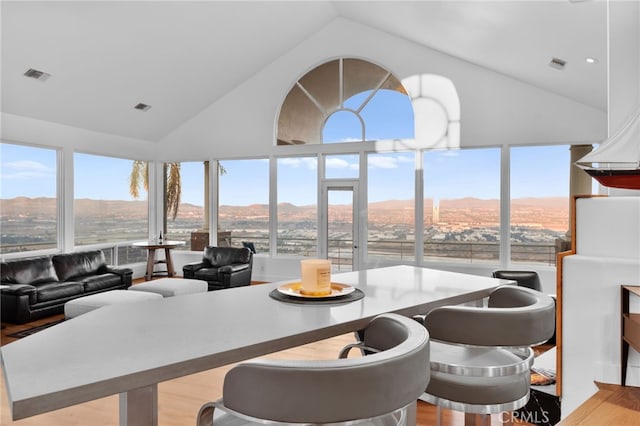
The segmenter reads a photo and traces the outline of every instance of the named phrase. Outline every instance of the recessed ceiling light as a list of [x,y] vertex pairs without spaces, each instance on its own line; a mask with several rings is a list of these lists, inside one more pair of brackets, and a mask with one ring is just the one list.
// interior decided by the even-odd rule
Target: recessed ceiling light
[[550,67],[560,70],[563,70],[567,62],[564,60],[557,58],[553,57],[555,58],[552,58],[549,64]]
[[42,81],[45,81],[52,75],[45,72],[31,68],[22,74],[24,75],[24,76]]
[[151,107],[152,106],[142,103],[138,103],[138,104],[134,106],[134,110],[135,109],[143,111],[148,111]]
[[599,62],[598,59],[591,57],[587,57],[586,56],[585,61],[590,64],[595,64]]

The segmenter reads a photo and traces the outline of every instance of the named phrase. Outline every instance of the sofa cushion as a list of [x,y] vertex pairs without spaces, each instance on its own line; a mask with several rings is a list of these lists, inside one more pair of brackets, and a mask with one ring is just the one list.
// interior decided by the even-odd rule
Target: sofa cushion
[[249,263],[251,256],[251,251],[247,248],[221,247],[207,246],[204,251],[203,258],[209,261],[213,267],[217,267],[237,263]]
[[218,281],[218,269],[216,268],[202,268],[194,273],[194,278],[201,280],[208,281]]
[[5,284],[36,284],[46,282],[59,281],[50,256],[4,262],[0,266],[1,283]]
[[104,254],[100,249],[95,251],[77,252],[77,253],[54,255],[52,261],[60,281],[66,281],[78,277],[98,273],[100,269],[106,267],[106,262]]
[[103,274],[91,275],[84,277],[77,277],[76,279],[82,283],[84,287],[85,293],[98,291],[109,288],[113,288],[122,285],[122,280],[120,276],[115,274],[109,273]]
[[82,283],[78,282],[51,282],[49,283],[37,285],[37,299],[38,303],[81,295],[84,293],[84,288]]

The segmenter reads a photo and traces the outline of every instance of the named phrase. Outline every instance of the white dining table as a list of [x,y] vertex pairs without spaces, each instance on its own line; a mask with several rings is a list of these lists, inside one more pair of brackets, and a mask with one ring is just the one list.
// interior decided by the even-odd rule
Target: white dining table
[[256,285],[127,304],[105,306],[6,345],[1,350],[6,392],[14,420],[28,417],[115,394],[120,394],[120,425],[157,425],[157,387],[158,383],[350,332],[363,329],[373,317],[389,311],[409,316],[425,313],[438,306],[465,303],[485,297],[495,288],[511,281],[410,266],[393,266],[331,275],[333,282],[347,284],[363,291],[365,297],[348,303],[298,304],[275,300],[268,295],[271,291],[292,281]]

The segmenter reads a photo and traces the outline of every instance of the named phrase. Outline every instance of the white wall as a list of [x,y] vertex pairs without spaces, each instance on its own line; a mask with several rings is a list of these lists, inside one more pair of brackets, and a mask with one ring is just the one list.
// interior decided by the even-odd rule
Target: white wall
[[202,157],[225,158],[269,155],[278,149],[273,147],[278,109],[292,85],[304,74],[318,65],[336,57],[346,56],[366,59],[387,68],[400,79],[423,73],[436,73],[450,78],[456,86],[461,102],[462,128],[462,146],[492,146],[508,144],[592,142],[602,140],[606,135],[606,113],[469,63],[345,19],[339,18],[280,58],[163,139],[160,144],[161,157],[174,160],[189,160]]
[[[563,334],[562,355],[563,359],[562,376],[563,389],[562,400],[562,411],[564,417],[597,391],[594,380],[609,383],[620,383],[620,285],[640,285],[640,197],[606,197],[578,199],[576,205],[577,241],[576,254],[563,259],[563,301],[562,312]],[[631,386],[640,386],[640,354],[631,349],[627,382]],[[635,298],[631,304],[631,312],[640,312],[640,301]]]
[[2,113],[1,117],[2,123],[2,140],[6,142],[18,142],[35,145],[47,146],[69,150],[116,157],[138,159],[153,159],[155,155],[155,144],[147,141],[102,133],[16,115]]
[[610,134],[614,133],[628,118],[632,112],[640,108],[640,1],[614,1],[609,3],[609,11],[611,22],[609,29],[609,56],[609,116]]

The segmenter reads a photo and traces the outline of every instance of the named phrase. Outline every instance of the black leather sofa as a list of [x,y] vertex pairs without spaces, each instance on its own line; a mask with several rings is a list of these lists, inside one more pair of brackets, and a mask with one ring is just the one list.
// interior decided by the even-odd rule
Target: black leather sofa
[[249,248],[222,247],[208,246],[204,248],[202,261],[184,265],[183,270],[183,277],[207,281],[209,291],[249,285],[251,281],[253,255]]
[[20,324],[63,312],[65,303],[78,297],[118,289],[127,289],[132,284],[132,270],[128,268],[113,268],[106,264],[104,253],[99,250],[30,258],[4,262],[0,263],[1,291],[1,317],[3,322]]

